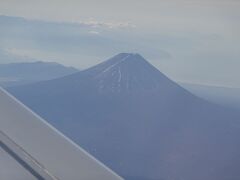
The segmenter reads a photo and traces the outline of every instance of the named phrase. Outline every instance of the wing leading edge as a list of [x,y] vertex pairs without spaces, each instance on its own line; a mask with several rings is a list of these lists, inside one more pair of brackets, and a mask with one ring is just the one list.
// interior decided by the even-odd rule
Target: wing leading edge
[[9,94],[4,90],[0,88],[0,150],[4,151],[27,171],[37,180],[116,180],[122,180],[122,178],[89,154],[41,118]]

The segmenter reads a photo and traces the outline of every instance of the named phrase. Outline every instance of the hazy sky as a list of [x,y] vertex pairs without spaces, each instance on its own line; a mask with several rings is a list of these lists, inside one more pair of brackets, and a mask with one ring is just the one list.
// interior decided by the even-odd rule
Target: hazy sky
[[0,56],[14,56],[14,58],[1,58],[0,62],[13,61],[22,61],[25,57],[29,60],[38,59],[36,60],[55,61],[68,65],[76,66],[79,68],[85,68],[108,58],[120,52],[137,52],[141,54],[163,72],[175,81],[191,82],[196,83],[235,87],[240,87],[240,4],[240,0],[120,0],[89,0],[85,1],[81,0],[0,0],[0,14],[10,16],[24,17],[33,21],[27,21],[27,24],[34,24],[31,29],[23,23],[15,26],[3,20],[0,21],[1,30],[0,39]]

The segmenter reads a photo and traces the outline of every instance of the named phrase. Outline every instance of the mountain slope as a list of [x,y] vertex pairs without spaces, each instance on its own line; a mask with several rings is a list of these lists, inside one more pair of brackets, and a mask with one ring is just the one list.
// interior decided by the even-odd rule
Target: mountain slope
[[0,85],[5,86],[18,85],[45,80],[48,80],[61,77],[68,75],[69,75],[78,71],[77,69],[70,67],[66,67],[60,64],[51,62],[45,62],[37,61],[39,62],[25,63],[18,63],[0,64]]
[[240,163],[239,151],[240,147],[239,114],[233,111],[207,102],[193,95],[169,79],[138,54],[121,53],[105,62],[83,71],[61,78],[29,85],[21,86],[8,89],[14,95],[83,147],[118,173],[128,179],[181,180],[216,180],[238,180],[240,176],[237,168]]

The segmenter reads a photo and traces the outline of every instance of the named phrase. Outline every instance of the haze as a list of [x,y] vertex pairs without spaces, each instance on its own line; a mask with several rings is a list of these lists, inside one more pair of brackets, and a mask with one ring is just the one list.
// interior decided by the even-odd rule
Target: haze
[[[1,24],[1,28],[0,43],[0,63],[6,63],[14,61],[33,61],[37,60],[50,61],[54,61],[82,69],[102,61],[109,57],[120,52],[137,52],[143,54],[152,63],[171,78],[176,81],[231,87],[240,87],[239,71],[240,63],[239,59],[240,55],[240,38],[239,34],[240,26],[240,2],[236,0],[174,0],[170,1],[148,0],[143,0],[139,1],[135,0],[128,1],[104,0],[100,1],[94,0],[83,1],[71,0],[67,1],[63,0],[44,0],[38,1],[32,0],[1,0],[0,5],[0,13],[2,18],[8,16],[23,17],[28,20],[27,23],[31,24],[38,21],[56,25],[49,29],[49,24],[38,29],[34,28],[26,34],[25,29],[25,24],[14,31],[7,28],[6,24]],[[68,27],[73,25],[77,27],[74,29]],[[15,58],[3,58],[7,55]]]

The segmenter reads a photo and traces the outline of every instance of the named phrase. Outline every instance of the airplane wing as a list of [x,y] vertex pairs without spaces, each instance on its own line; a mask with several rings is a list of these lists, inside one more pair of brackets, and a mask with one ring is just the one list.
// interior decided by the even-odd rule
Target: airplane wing
[[4,90],[0,88],[0,179],[9,180],[87,180],[122,180],[122,178],[115,173],[93,157],[41,118],[9,94]]

